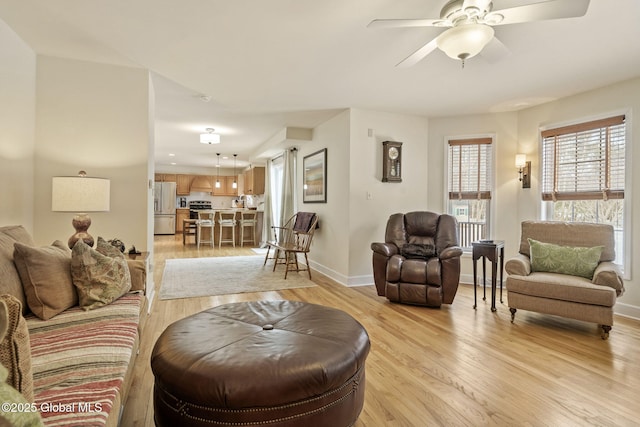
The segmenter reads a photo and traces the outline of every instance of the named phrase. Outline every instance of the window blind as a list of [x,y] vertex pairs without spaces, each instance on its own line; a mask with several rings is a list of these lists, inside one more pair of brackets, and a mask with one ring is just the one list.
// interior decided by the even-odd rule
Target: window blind
[[543,148],[542,159],[543,165],[542,188],[542,199],[546,201],[569,200],[623,199],[625,182],[625,115],[553,129],[546,130],[541,133]]
[[473,139],[449,140],[449,157],[449,199],[467,200],[472,199],[491,199],[491,180],[492,138],[475,138]]

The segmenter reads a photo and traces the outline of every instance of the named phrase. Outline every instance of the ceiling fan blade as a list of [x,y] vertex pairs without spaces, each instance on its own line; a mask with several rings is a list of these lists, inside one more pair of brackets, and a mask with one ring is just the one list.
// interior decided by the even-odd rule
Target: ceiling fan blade
[[423,59],[434,50],[437,48],[437,37],[420,48],[403,60],[396,65],[396,67],[409,67],[414,65]]
[[584,16],[589,6],[590,0],[550,0],[545,2],[536,3],[505,9],[493,11],[490,15],[501,15],[505,18],[500,22],[491,25],[506,25],[525,22],[558,19]]
[[434,23],[443,21],[439,19],[377,19],[370,22],[367,26],[369,28],[400,28],[419,27],[438,26]]
[[511,55],[511,51],[496,37],[494,36],[492,40],[487,44],[481,52],[480,55],[488,62],[493,64]]

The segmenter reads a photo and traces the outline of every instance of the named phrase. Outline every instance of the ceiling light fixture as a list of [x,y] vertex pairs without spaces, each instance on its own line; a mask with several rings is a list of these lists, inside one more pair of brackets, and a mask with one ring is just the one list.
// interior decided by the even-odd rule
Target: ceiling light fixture
[[462,61],[462,65],[464,68],[464,61],[469,58],[473,57],[482,51],[483,48],[490,42],[494,35],[494,30],[491,26],[483,24],[472,23],[455,26],[450,28],[437,37],[437,45],[445,54],[453,59],[458,59]]
[[216,130],[213,128],[206,128],[207,133],[201,134],[200,135],[200,142],[204,144],[219,144],[220,142],[220,135],[213,132]]
[[232,186],[232,188],[236,189],[237,187],[237,183],[236,166],[237,154],[233,154],[234,158],[234,180]]

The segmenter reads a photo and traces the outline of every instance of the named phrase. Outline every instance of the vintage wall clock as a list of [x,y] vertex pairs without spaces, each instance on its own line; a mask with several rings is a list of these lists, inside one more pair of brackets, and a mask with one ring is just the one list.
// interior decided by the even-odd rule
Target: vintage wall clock
[[402,180],[401,174],[402,170],[402,142],[388,141],[383,141],[383,167],[382,182],[401,182]]

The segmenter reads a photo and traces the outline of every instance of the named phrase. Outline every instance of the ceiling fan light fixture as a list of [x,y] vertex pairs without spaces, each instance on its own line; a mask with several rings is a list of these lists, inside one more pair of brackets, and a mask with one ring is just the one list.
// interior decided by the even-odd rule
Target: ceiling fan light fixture
[[490,26],[483,24],[477,24],[473,23],[456,26],[449,29],[442,33],[437,39],[437,47],[441,50],[448,56],[453,59],[464,60],[476,56],[490,42],[494,35],[494,29]]
[[212,128],[207,128],[206,131],[208,133],[200,134],[200,142],[204,144],[219,144],[220,142],[220,135],[213,132],[216,130]]

